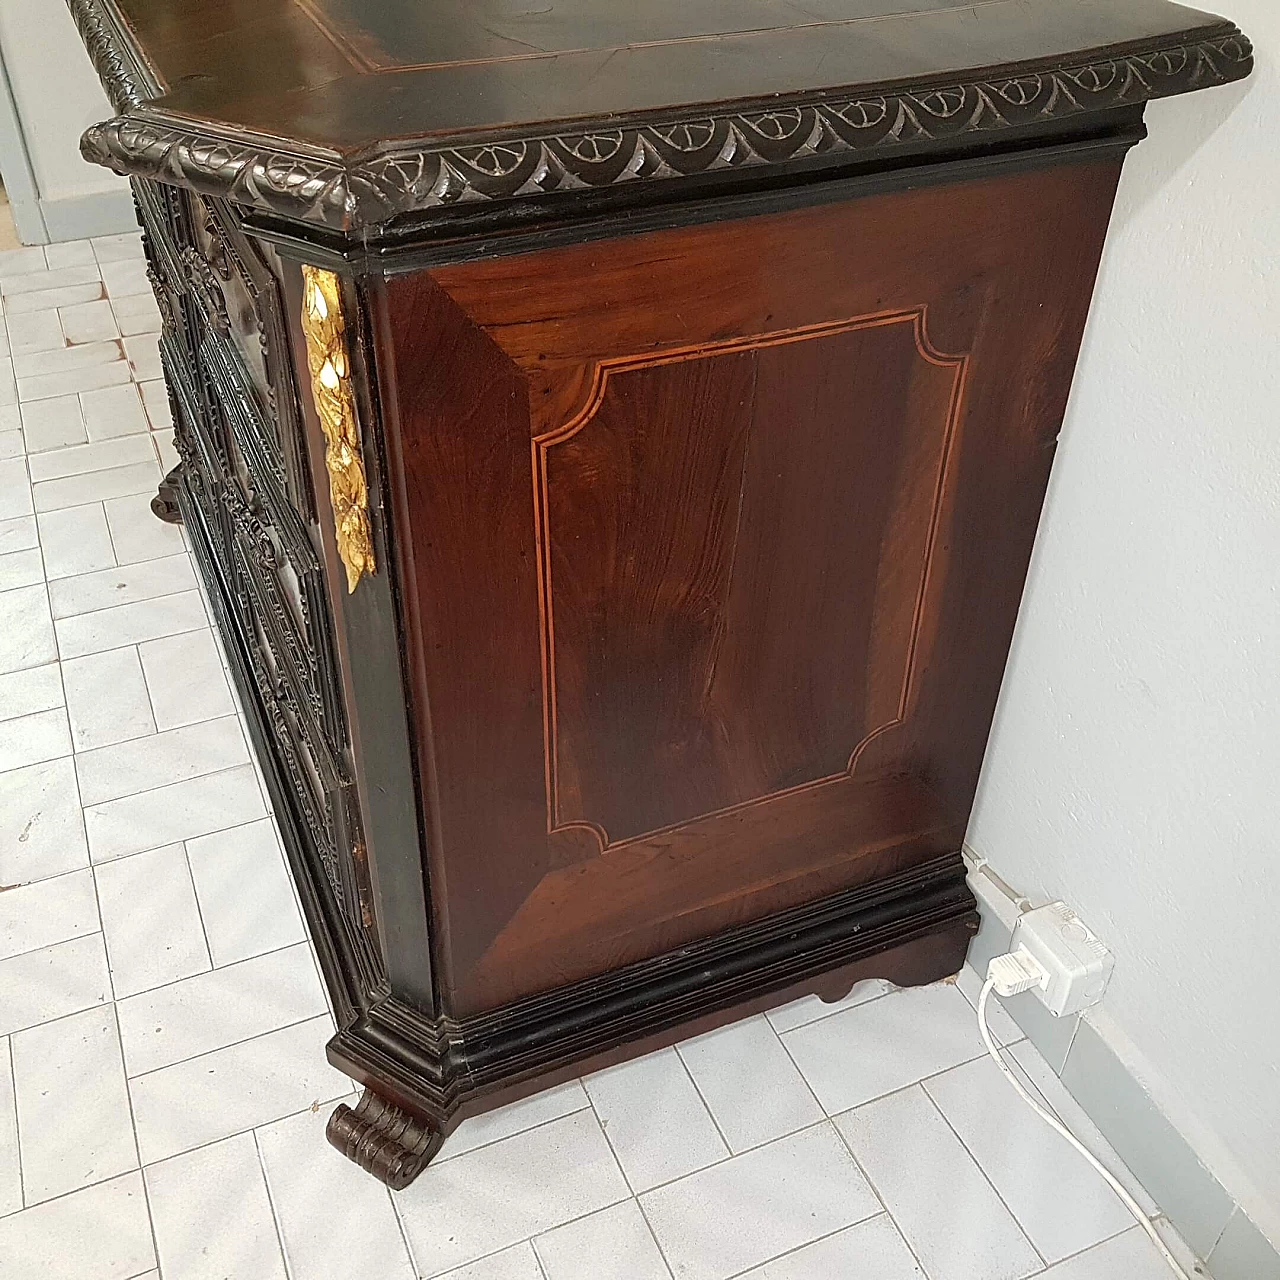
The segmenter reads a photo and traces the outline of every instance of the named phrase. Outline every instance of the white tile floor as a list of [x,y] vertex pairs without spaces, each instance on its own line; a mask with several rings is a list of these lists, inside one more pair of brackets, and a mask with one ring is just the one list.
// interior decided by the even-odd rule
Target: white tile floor
[[[394,1196],[327,1148],[322,1132],[332,1104],[352,1089],[323,1059],[331,1026],[320,981],[180,532],[151,518],[147,503],[174,453],[155,354],[157,317],[133,236],[0,253],[5,345],[0,356],[0,1280],[273,1280],[399,1280],[447,1275],[454,1280],[981,1280],[1163,1280],[1157,1254],[1079,1158],[1023,1108],[982,1053],[971,1006],[972,980],[901,993],[869,982],[836,1008],[808,1000],[464,1123],[414,1186]],[[1030,1046],[1005,1019],[998,1026],[1028,1077],[1070,1121],[1101,1141]]]

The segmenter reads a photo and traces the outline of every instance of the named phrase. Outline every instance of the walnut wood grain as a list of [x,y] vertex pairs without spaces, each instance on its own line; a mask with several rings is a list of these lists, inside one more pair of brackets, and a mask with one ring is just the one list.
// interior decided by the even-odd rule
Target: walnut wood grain
[[967,818],[1119,168],[1106,162],[420,272],[388,280],[382,295],[400,496],[402,578],[410,593],[421,756],[430,760],[433,880],[441,885],[442,975],[459,1010],[474,1011],[681,945],[691,939],[958,849]]

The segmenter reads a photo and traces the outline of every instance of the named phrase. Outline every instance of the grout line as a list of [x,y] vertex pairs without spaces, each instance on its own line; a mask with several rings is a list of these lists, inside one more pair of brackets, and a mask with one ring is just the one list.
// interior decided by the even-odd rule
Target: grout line
[[699,1100],[730,1157],[736,1154],[734,1148],[723,1131],[710,1105],[703,1094],[692,1071],[680,1052],[680,1044],[676,1043],[672,1047],[680,1064],[691,1084]]
[[742,1270],[724,1278],[724,1280],[736,1280],[749,1275],[756,1270],[794,1256],[809,1247],[827,1240],[881,1218],[888,1218],[891,1224],[896,1227],[887,1211],[883,1210],[867,1217],[841,1226],[767,1259],[754,1263]]
[[281,1227],[280,1216],[276,1207],[265,1163],[259,1141],[257,1128],[253,1128],[250,1133],[265,1191],[276,1237],[278,1251],[287,1277],[293,1277],[294,1272],[284,1245],[284,1234]]
[[1043,1269],[1051,1265],[1032,1238],[1027,1228],[1008,1203],[991,1176],[922,1081],[920,1088],[928,1102],[957,1140],[973,1165],[990,1188],[1034,1253],[1041,1263]]
[[181,840],[178,844],[182,851],[183,864],[186,869],[200,926],[202,939],[209,965],[207,972],[215,972],[212,957],[212,949],[210,945],[199,894],[190,862],[185,840]]
[[13,1212],[20,1212],[28,1206],[22,1157],[22,1148],[19,1111],[17,1101],[17,1082],[16,1069],[13,1053],[13,1033],[6,1033],[6,1050],[9,1062],[10,1089],[13,1100],[15,1155],[17,1159],[19,1179],[19,1192],[21,1207]]
[[832,1120],[832,1127],[874,1196],[881,1205],[886,1215],[911,1255],[923,1276],[928,1277],[929,1273],[910,1238],[891,1210],[887,1200],[876,1184],[869,1170],[859,1158],[852,1144],[840,1127]]
[[[189,1064],[236,1047],[240,1047],[282,1032],[304,1026],[317,1021],[324,1021],[333,1027],[333,1019],[325,1012],[320,1012],[262,1031],[235,1041],[231,1041],[154,1068],[126,1076],[130,1082],[142,1081],[178,1066]],[[346,1096],[351,1090],[347,1089],[339,1096]],[[194,977],[204,975],[190,975]]]

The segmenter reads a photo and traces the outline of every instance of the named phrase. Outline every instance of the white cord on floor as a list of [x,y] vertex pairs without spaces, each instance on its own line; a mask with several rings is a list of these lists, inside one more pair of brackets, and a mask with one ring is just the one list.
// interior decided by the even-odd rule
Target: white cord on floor
[[1034,1112],[1078,1151],[1099,1174],[1119,1197],[1155,1245],[1174,1274],[1181,1280],[1192,1280],[1170,1251],[1141,1207],[1111,1172],[1048,1110],[1031,1095],[1004,1060],[992,1037],[986,1018],[987,1003],[995,985],[990,977],[984,984],[979,997],[977,1009],[979,1028],[987,1050],[1013,1088]]

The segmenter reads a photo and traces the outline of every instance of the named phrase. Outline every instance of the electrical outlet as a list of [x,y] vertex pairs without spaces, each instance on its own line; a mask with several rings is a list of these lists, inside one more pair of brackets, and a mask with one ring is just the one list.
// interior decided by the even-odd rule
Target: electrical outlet
[[1017,919],[1010,946],[1010,953],[1025,949],[1044,971],[1046,977],[1034,989],[1050,1012],[1059,1017],[1075,1014],[1101,1000],[1114,967],[1114,955],[1064,902],[1058,901],[1023,913]]

